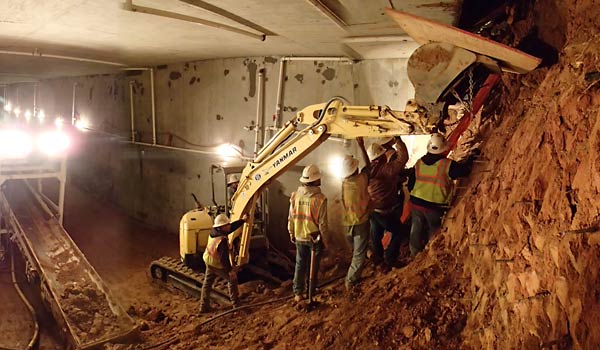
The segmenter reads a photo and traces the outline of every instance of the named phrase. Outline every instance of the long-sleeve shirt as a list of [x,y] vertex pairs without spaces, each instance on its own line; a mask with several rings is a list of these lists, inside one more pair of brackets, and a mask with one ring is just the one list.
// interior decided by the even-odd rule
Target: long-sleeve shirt
[[[232,267],[230,262],[229,255],[230,254],[228,241],[225,239],[218,245],[217,250],[222,265],[227,272],[231,271]],[[240,227],[244,224],[244,220],[238,220],[231,223],[228,232],[223,230],[223,227],[213,228],[210,233],[210,236],[214,238],[222,236],[226,236],[232,232],[236,231]]]

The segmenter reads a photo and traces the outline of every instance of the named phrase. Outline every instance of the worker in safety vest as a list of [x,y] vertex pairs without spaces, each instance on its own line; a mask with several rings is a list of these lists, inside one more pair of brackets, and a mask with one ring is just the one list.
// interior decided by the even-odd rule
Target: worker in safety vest
[[[408,160],[408,151],[402,140],[398,137],[395,145],[397,150],[389,162],[386,153],[386,149],[377,143],[371,144],[367,152],[370,162],[369,167],[369,181],[368,190],[373,206],[373,212],[370,216],[371,236],[371,242],[373,250],[372,262],[376,265],[380,265],[383,261],[382,270],[389,271],[396,263],[402,239],[408,239],[410,230],[408,223],[401,220],[404,204],[399,178],[405,170],[405,165]],[[392,234],[390,243],[385,251],[381,241],[386,230]]]
[[[368,191],[368,172],[364,171],[360,172],[358,167],[359,161],[349,154],[343,158],[341,173],[343,178],[342,187],[342,205],[343,209],[342,224],[344,226],[345,236],[353,248],[353,254],[351,263],[346,277],[345,286],[348,291],[359,282],[365,261],[370,229],[369,220],[370,210],[370,197]],[[359,144],[363,143],[362,139],[358,139]]]
[[210,301],[210,296],[215,278],[220,277],[228,280],[228,287],[231,301],[234,308],[239,306],[237,279],[237,268],[232,266],[229,259],[230,251],[227,235],[241,227],[247,218],[245,213],[242,219],[231,223],[226,214],[219,214],[216,218],[209,236],[207,245],[203,255],[203,259],[206,266],[205,279],[202,288],[200,303],[200,313],[204,313],[209,311]]
[[288,223],[288,229],[291,241],[296,244],[296,261],[294,278],[293,283],[294,300],[297,302],[301,301],[306,290],[307,280],[307,274],[310,263],[311,248],[315,247],[315,266],[313,267],[315,274],[315,279],[312,286],[313,292],[317,282],[316,277],[318,273],[320,257],[323,247],[321,236],[327,231],[327,199],[320,189],[321,181],[321,173],[319,169],[316,165],[310,165],[304,168],[300,181],[303,184],[291,196]]
[[428,142],[427,149],[428,153],[416,162],[415,166],[408,171],[409,180],[408,185],[410,190],[411,214],[412,223],[410,237],[410,251],[413,256],[424,249],[426,244],[440,228],[442,217],[449,205],[453,194],[453,180],[470,175],[472,165],[472,157],[465,162],[460,163],[446,158],[447,146],[445,139],[441,134],[433,134]]

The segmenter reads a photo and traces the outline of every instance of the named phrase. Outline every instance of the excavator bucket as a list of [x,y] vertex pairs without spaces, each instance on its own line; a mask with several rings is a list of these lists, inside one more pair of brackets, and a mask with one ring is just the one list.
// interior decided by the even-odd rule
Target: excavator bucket
[[425,44],[433,42],[441,42],[451,44],[457,47],[465,49],[479,55],[485,56],[498,62],[503,71],[518,73],[525,73],[533,70],[541,63],[541,59],[511,47],[464,30],[410,14],[392,9],[386,7],[385,11],[401,28],[419,44]]
[[416,102],[421,105],[436,103],[451,84],[472,64],[477,61],[477,56],[470,51],[445,43],[429,43],[419,47],[409,58],[407,68],[407,72],[410,80],[414,86],[415,92]]

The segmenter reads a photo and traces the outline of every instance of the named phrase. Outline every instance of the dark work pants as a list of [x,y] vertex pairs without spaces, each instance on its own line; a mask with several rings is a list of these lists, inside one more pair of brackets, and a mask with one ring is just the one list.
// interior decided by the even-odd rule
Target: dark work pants
[[210,303],[210,295],[212,291],[212,288],[216,278],[220,277],[228,281],[228,289],[230,297],[233,307],[239,306],[238,287],[237,280],[231,280],[228,273],[223,269],[214,268],[207,265],[206,270],[204,282],[202,288],[200,303],[200,308],[201,312],[206,311]]
[[[374,212],[370,215],[371,233],[371,240],[374,256],[374,261],[380,261],[383,259],[386,264],[393,265],[398,258],[400,246],[403,240],[407,240],[410,233],[410,222],[403,224],[399,221],[402,214],[403,206],[399,204],[392,212],[385,214]],[[385,252],[381,241],[386,230],[391,233],[391,240],[389,245]]]

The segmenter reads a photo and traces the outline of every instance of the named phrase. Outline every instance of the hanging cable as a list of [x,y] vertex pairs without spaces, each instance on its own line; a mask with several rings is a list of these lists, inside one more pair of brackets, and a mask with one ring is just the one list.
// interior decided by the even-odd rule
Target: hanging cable
[[[196,328],[200,327],[222,317],[237,311],[248,309],[254,307],[261,306],[291,299],[293,295],[283,297],[269,300],[245,305],[232,309],[227,310],[205,320],[198,324]],[[169,345],[177,341],[181,335],[180,333],[176,335],[172,336],[162,342],[144,347],[138,350],[146,350],[155,349],[160,347]],[[332,283],[345,277],[346,273],[342,275],[333,277],[330,279],[321,283],[317,288],[322,288]]]
[[23,302],[31,314],[31,318],[34,325],[34,331],[30,340],[25,350],[29,350],[33,349],[39,338],[39,326],[35,312],[32,306],[23,293],[18,284],[16,279],[14,259],[14,253],[13,246],[14,245],[10,244],[11,266],[11,273],[13,285]]

